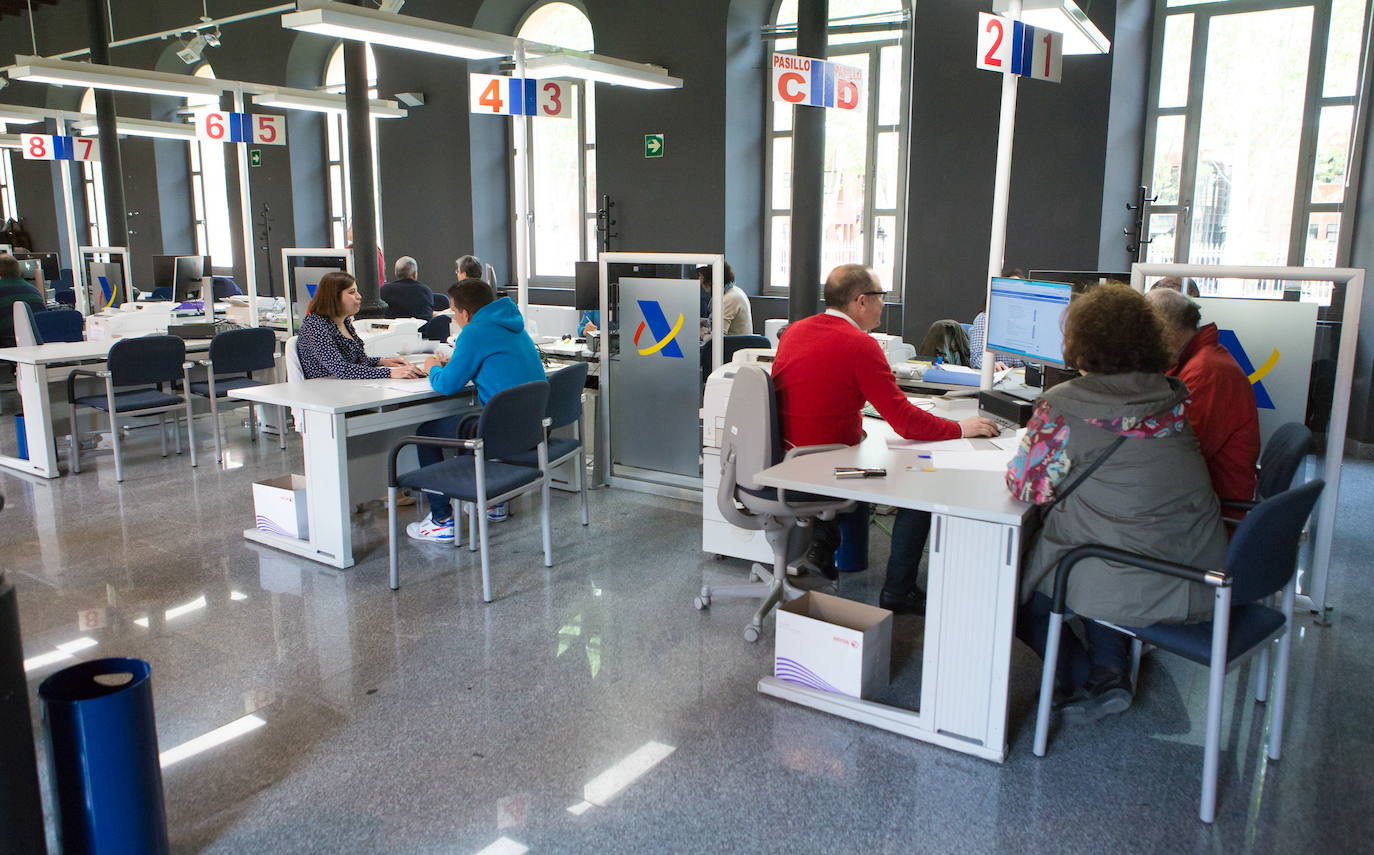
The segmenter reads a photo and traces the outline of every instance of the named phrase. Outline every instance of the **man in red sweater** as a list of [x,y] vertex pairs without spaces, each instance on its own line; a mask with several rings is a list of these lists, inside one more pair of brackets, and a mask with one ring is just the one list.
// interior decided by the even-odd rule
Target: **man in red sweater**
[[[884,291],[871,269],[852,263],[831,270],[824,287],[825,312],[788,325],[780,341],[772,372],[784,445],[791,447],[838,443],[854,446],[863,436],[861,408],[867,400],[898,434],[906,439],[927,440],[955,439],[964,436],[997,436],[997,426],[988,419],[973,417],[956,422],[931,415],[910,403],[897,385],[882,348],[866,333],[880,325]],[[899,509],[895,522],[886,581],[880,597],[881,606],[900,613],[916,611],[922,597],[916,586],[918,568],[930,525],[929,513]],[[838,544],[838,525],[816,523],[809,561],[831,580],[836,578],[833,556]]]
[[1222,500],[1253,500],[1256,484],[1256,464],[1260,449],[1259,421],[1254,392],[1249,379],[1229,352],[1220,344],[1217,325],[1208,324],[1199,328],[1201,313],[1199,305],[1177,291],[1157,287],[1146,295],[1162,320],[1177,354],[1175,365],[1168,373],[1183,380],[1189,391],[1186,412],[1195,432],[1216,494]]

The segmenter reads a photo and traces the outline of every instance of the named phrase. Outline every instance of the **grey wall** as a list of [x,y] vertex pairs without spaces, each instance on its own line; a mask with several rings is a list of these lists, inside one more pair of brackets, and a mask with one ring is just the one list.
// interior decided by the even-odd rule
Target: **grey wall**
[[1105,271],[1128,271],[1132,256],[1127,253],[1123,229],[1134,228],[1135,214],[1125,208],[1125,203],[1135,199],[1140,182],[1140,168],[1131,173],[1130,166],[1142,164],[1143,158],[1149,76],[1141,72],[1150,66],[1154,0],[1118,0],[1112,48],[1113,56],[1102,201],[1102,217],[1096,270]]

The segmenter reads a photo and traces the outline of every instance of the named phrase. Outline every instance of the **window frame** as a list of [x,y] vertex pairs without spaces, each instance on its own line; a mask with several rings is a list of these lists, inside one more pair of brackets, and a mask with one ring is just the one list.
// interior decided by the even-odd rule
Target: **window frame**
[[[325,181],[325,206],[329,239],[331,248],[343,248],[348,245],[347,232],[353,213],[350,189],[352,181],[346,124],[347,116],[342,113],[324,113],[325,127],[323,158]],[[380,168],[377,118],[370,115],[374,209],[379,247],[383,247],[383,220],[380,191]],[[329,83],[329,76],[335,57],[342,57],[345,42],[341,39],[326,56],[319,91],[330,94],[344,94],[346,85],[341,79],[338,83]],[[369,80],[368,99],[378,99],[378,76],[375,54],[370,45],[366,45],[367,53],[366,65],[375,73]],[[335,168],[338,172],[339,206],[334,205]],[[331,154],[331,148],[337,149],[337,158]]]
[[2,149],[0,153],[0,210],[0,218],[8,220],[20,220],[14,182],[10,149]]

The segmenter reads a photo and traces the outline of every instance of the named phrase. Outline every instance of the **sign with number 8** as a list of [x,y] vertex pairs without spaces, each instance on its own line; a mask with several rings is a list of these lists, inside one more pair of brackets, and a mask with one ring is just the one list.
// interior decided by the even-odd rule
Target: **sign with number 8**
[[26,160],[69,160],[85,162],[99,161],[99,152],[95,138],[84,137],[57,136],[21,133],[21,149]]

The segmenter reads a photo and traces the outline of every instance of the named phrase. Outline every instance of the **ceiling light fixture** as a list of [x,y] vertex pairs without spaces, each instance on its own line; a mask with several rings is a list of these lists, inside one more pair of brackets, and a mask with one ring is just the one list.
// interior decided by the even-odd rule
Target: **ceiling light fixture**
[[[525,61],[526,77],[539,78],[571,78],[644,89],[664,90],[681,88],[684,81],[669,74],[662,66],[627,61],[585,52],[566,50],[559,50]],[[531,52],[538,50],[536,45]]]
[[435,21],[397,15],[394,11],[374,10],[327,0],[299,0],[296,11],[282,15],[283,28],[343,39],[364,42],[466,59],[490,59],[513,54],[516,40],[510,37]]
[[[310,92],[305,90],[270,90],[255,96],[254,103],[259,106],[301,110],[333,114],[343,114],[347,112],[346,100],[343,95]],[[375,118],[404,118],[408,113],[394,101],[378,99],[369,100],[369,112]]]
[[183,42],[183,47],[175,53],[186,65],[194,65],[201,61],[203,53],[208,45],[208,41],[203,34],[197,33],[190,40]]
[[[1018,18],[1025,23],[1040,28],[1062,33],[1064,37],[1063,55],[1097,55],[1110,53],[1111,42],[1091,21],[1074,0],[1022,0],[1022,8]],[[994,0],[994,11],[1000,14],[1008,14],[1012,0]]]
[[61,60],[22,55],[16,57],[16,64],[8,71],[9,79],[57,85],[76,85],[108,90],[183,97],[200,96],[219,93],[223,87],[221,82],[179,74]]
[[[197,131],[193,125],[177,122],[165,122],[152,120],[128,118],[118,118],[117,123],[117,130],[120,135],[129,136],[185,140],[197,139]],[[75,131],[84,135],[94,135],[98,133],[95,117],[79,119],[72,126]]]

